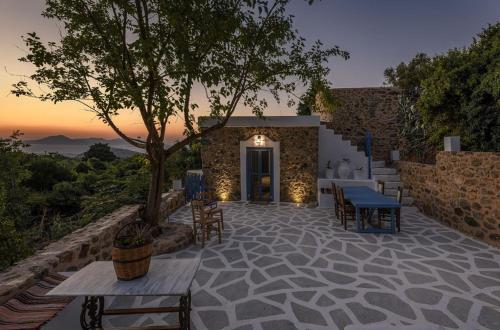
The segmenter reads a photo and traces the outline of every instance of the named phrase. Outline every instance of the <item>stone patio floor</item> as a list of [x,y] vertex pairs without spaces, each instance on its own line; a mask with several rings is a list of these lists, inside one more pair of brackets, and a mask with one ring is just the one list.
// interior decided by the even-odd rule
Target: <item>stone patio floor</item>
[[[414,208],[403,208],[402,213],[402,232],[395,235],[356,234],[352,227],[346,232],[332,215],[332,210],[298,207],[293,204],[263,205],[229,202],[220,204],[224,208],[225,226],[223,243],[218,245],[215,236],[203,250],[197,245],[171,255],[163,255],[158,258],[180,258],[201,256],[202,262],[192,287],[193,302],[192,323],[194,329],[272,329],[342,329],[348,325],[372,325],[392,326],[433,324],[448,328],[471,329],[500,329],[500,251],[468,237],[423,215]],[[106,326],[157,325],[175,321],[175,314],[105,318]],[[139,297],[110,299],[107,303],[115,307],[171,305],[177,302],[171,298]],[[69,321],[78,327],[79,305],[75,302],[60,318],[67,326]],[[191,210],[186,205],[170,217],[171,221],[191,223]]]

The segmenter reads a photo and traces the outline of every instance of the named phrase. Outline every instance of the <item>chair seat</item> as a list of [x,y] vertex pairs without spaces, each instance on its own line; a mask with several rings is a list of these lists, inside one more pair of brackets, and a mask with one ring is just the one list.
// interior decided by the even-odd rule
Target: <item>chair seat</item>
[[[212,217],[207,217],[209,218],[205,218],[203,223],[206,225],[207,225],[219,222],[220,220],[220,219]],[[203,221],[199,220],[194,221],[198,224],[202,224],[202,222]]]

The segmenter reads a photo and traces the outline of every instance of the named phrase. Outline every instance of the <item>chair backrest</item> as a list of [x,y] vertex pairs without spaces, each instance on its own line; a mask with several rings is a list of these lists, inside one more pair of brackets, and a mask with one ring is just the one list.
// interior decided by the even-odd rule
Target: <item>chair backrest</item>
[[402,202],[403,192],[403,187],[399,186],[398,185],[396,198],[399,204],[403,203]]
[[201,222],[203,223],[205,219],[204,204],[203,200],[197,200],[195,199],[191,201],[192,212],[193,218],[193,222]]
[[383,194],[385,193],[385,182],[383,181],[378,180],[377,183],[377,191]]
[[338,203],[341,209],[344,209],[345,207],[345,202],[343,188],[339,187],[337,189],[337,195]]
[[205,191],[201,192],[196,193],[195,199],[199,200],[208,201],[212,201],[212,196],[211,192]]

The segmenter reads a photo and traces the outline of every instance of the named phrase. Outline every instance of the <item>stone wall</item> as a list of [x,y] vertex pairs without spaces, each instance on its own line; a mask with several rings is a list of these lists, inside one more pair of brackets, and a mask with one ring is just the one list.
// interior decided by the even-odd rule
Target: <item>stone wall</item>
[[280,199],[284,202],[316,202],[316,194],[318,163],[318,127],[261,127],[257,128],[239,127],[225,127],[206,136],[202,144],[202,154],[203,170],[208,188],[216,193],[220,199],[241,200],[240,155],[240,141],[244,141],[255,135],[265,135],[271,140],[280,142]]
[[[122,207],[110,214],[77,230],[39,251],[35,254],[19,262],[13,266],[0,273],[0,305],[18,292],[25,289],[34,284],[37,279],[48,272],[75,271],[96,260],[110,260],[113,240],[116,233],[121,226],[137,219],[139,209],[138,205]],[[162,218],[164,218],[178,208],[185,204],[184,191],[174,191],[163,195]],[[178,235],[185,238],[185,231],[179,230]],[[172,248],[163,245],[163,249]],[[173,243],[177,244],[174,238]]]
[[345,140],[350,140],[352,144],[358,146],[358,150],[365,150],[363,145],[365,134],[367,130],[371,132],[373,139],[373,160],[384,160],[388,161],[390,158],[390,151],[399,148],[398,101],[398,92],[396,88],[382,87],[372,87],[370,88],[337,88],[333,89],[333,95],[340,105],[330,114],[322,114],[322,121],[327,121],[327,127],[333,129],[336,134],[341,134]]
[[500,247],[500,153],[476,152],[439,152],[436,157],[436,164],[432,165],[409,162],[396,162],[398,167],[404,187],[410,189],[410,195],[414,198],[416,206],[426,214],[462,232],[482,240],[494,246]]

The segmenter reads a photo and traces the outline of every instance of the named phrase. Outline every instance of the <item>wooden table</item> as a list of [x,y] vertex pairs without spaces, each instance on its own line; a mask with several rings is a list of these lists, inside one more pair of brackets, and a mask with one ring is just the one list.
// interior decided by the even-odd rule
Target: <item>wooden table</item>
[[[179,313],[179,324],[175,326],[155,326],[154,329],[190,329],[191,292],[190,288],[200,263],[199,257],[190,259],[153,259],[148,273],[143,277],[130,281],[118,281],[111,261],[99,261],[91,263],[61,283],[47,294],[55,296],[85,296],[80,318],[82,329],[102,329],[102,316],[113,315],[123,315],[153,313]],[[104,309],[104,296],[179,296],[179,306],[169,307],[137,308],[121,309]]]
[[[402,206],[397,201],[382,194],[368,187],[344,187],[343,190],[345,199],[350,201],[355,208],[356,212],[356,221],[357,231],[363,233],[395,233],[395,210]],[[380,208],[389,209],[391,217],[391,224],[390,228],[380,228],[372,225],[371,219],[375,210]],[[364,230],[361,226],[360,217],[361,209],[366,209],[368,218],[367,219],[368,226]]]

